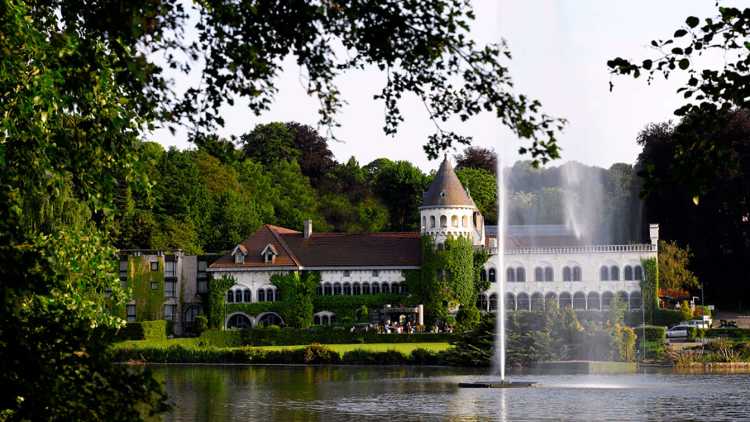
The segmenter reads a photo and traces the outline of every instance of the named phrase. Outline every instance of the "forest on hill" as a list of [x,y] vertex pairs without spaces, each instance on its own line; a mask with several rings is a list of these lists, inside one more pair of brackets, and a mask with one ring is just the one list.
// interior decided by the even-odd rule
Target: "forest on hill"
[[[139,172],[149,178],[150,190],[122,189],[118,197],[115,242],[119,248],[182,249],[189,253],[226,251],[264,224],[273,224],[300,230],[305,219],[312,219],[315,231],[365,232],[418,230],[420,198],[434,177],[407,161],[393,161],[383,157],[362,165],[353,157],[345,162],[337,162],[323,137],[312,127],[296,123],[275,122],[257,126],[235,142],[215,137],[203,137],[194,140],[196,148],[187,150],[165,149],[158,143],[144,142],[139,145]],[[571,224],[585,227],[591,240],[600,243],[626,243],[637,240],[640,212],[637,181],[631,165],[618,163],[607,169],[570,162],[558,167],[533,168],[530,161],[521,161],[506,169],[510,224]],[[456,172],[485,217],[487,224],[496,224],[496,156],[492,150],[470,147],[455,156]]]

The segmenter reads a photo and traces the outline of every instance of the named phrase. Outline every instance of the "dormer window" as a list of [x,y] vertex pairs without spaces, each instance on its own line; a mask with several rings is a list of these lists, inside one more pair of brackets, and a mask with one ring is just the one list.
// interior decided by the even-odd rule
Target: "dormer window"
[[245,260],[245,256],[247,255],[247,250],[242,244],[238,244],[233,250],[231,255],[235,258],[234,259],[235,264],[244,264]]
[[275,261],[276,256],[278,256],[278,253],[273,245],[273,244],[270,243],[266,245],[266,246],[261,252],[261,256],[266,264],[273,264]]

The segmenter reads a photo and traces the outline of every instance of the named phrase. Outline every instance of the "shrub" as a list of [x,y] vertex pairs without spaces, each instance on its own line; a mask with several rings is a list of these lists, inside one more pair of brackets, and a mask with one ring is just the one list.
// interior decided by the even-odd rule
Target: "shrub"
[[648,341],[662,341],[662,342],[666,340],[666,327],[650,325],[636,327],[634,330],[637,336],[643,336],[645,332],[645,340]]
[[374,331],[363,333],[353,333],[347,330],[324,327],[318,327],[307,329],[284,328],[274,327],[262,327],[250,329],[221,331],[217,330],[208,330],[200,336],[210,345],[218,347],[289,345],[310,344],[314,343],[329,344],[368,343],[403,343],[426,342],[444,342],[453,340],[455,335],[442,333],[438,334],[429,333],[419,334],[378,334]]
[[307,364],[316,363],[316,364],[329,363],[337,363],[341,360],[339,354],[318,344],[312,344],[304,349],[303,361]]
[[205,331],[201,335],[201,340],[204,340],[207,345],[218,347],[235,347],[243,345],[243,332],[238,330],[225,330],[210,329]]
[[158,320],[154,321],[129,322],[118,333],[116,338],[123,340],[165,340],[171,332],[169,323],[164,320]]
[[695,327],[689,327],[688,330],[688,340],[696,340],[701,339],[705,337],[706,330],[697,328]]
[[663,309],[659,309],[654,312],[653,325],[666,326],[670,327],[679,323],[684,320],[681,312],[676,310]]
[[404,364],[409,363],[408,358],[400,352],[393,350],[379,352],[375,352],[357,349],[345,353],[342,358],[343,363],[360,364],[379,364],[383,365],[394,364]]
[[200,336],[202,333],[208,329],[208,321],[207,317],[203,314],[200,314],[196,316],[194,321],[193,330],[196,334]]
[[456,316],[457,327],[459,331],[467,331],[473,329],[478,325],[480,321],[481,315],[479,311],[474,304],[469,305],[462,305],[459,310]]
[[720,328],[716,329],[711,329],[706,332],[705,337],[728,337],[734,339],[750,339],[750,329],[734,328]]
[[422,365],[437,365],[442,363],[441,354],[437,352],[433,352],[422,348],[419,348],[412,351],[410,355],[410,360],[413,364]]

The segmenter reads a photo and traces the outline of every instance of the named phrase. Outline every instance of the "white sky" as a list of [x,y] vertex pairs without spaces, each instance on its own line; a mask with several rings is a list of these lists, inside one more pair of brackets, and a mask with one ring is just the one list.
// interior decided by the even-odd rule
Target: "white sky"
[[[638,132],[648,123],[673,119],[672,111],[681,104],[681,97],[674,91],[686,81],[682,76],[665,81],[658,79],[649,87],[644,79],[613,78],[615,89],[610,94],[608,83],[610,79],[606,61],[617,56],[638,59],[655,56],[649,45],[651,39],[669,37],[691,14],[702,18],[718,14],[713,0],[475,0],[476,19],[472,34],[480,42],[496,42],[502,38],[508,41],[513,57],[508,64],[516,85],[516,91],[540,100],[548,114],[568,119],[569,123],[560,137],[562,159],[551,163],[556,166],[570,160],[606,167],[616,162],[634,163],[640,150],[635,141]],[[328,142],[338,161],[345,161],[353,155],[363,165],[379,157],[410,161],[426,171],[437,168],[439,161],[428,161],[422,147],[433,128],[421,103],[411,100],[402,102],[401,109],[406,119],[395,138],[383,134],[383,104],[371,98],[383,86],[384,78],[377,70],[349,73],[337,81],[347,103],[338,119],[342,126],[335,133],[343,142]],[[278,80],[279,93],[271,109],[261,116],[255,116],[239,103],[222,111],[226,124],[220,135],[238,135],[250,131],[256,124],[274,121],[295,121],[315,126],[317,121],[317,101],[307,96],[300,81],[300,69],[287,59],[284,72]],[[490,115],[483,115],[453,128],[474,137],[474,144],[493,148],[501,154],[506,164],[519,158],[516,151],[521,144]],[[172,137],[165,129],[153,134],[152,139],[168,146],[191,147],[182,132]],[[721,1],[722,5],[742,4],[738,1]],[[189,81],[177,80],[178,86]]]

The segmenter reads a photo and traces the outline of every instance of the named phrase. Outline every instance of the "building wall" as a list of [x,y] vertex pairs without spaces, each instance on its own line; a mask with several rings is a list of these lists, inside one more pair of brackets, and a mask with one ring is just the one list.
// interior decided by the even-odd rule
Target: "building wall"
[[[483,226],[475,227],[473,216],[477,209],[470,207],[446,207],[424,208],[420,210],[420,225],[422,234],[427,234],[433,237],[438,244],[444,242],[449,235],[456,237],[462,236],[469,237],[473,239],[474,244],[478,245],[483,243]],[[447,226],[441,227],[441,217],[446,216]],[[457,217],[458,226],[453,226],[453,217]],[[436,226],[432,227],[431,220],[434,216]],[[466,220],[466,225],[464,225],[464,217]]]

